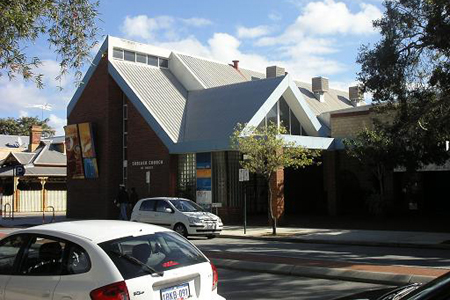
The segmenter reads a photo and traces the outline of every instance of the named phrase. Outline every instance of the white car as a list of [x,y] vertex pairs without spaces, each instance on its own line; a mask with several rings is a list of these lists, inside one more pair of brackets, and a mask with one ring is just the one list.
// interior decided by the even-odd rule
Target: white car
[[209,212],[205,212],[202,207],[190,200],[181,198],[159,197],[157,198],[147,198],[139,200],[134,207],[131,216],[131,221],[149,223],[166,227],[172,229],[185,237],[193,235],[202,235],[211,238],[219,235],[222,230],[223,226],[222,220],[217,216]]
[[152,225],[122,221],[93,220],[87,221],[62,222],[38,226],[16,231],[0,240],[0,300],[42,300],[46,299],[59,300],[148,300],[187,299],[224,300],[217,292],[218,275],[215,267],[197,248],[184,238],[171,230]]

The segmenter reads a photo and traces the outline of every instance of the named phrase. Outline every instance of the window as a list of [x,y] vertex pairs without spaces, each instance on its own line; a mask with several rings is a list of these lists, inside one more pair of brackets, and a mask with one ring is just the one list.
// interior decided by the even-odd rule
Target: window
[[147,200],[142,202],[139,210],[142,211],[155,211],[155,205],[157,201],[155,200]]
[[1,241],[0,246],[0,274],[7,275],[12,273],[15,260],[20,249],[24,243],[26,239],[26,235],[15,235],[5,239]]
[[65,242],[55,240],[51,238],[43,237],[37,237],[33,237],[29,246],[25,251],[24,259],[19,270],[19,274],[24,275],[36,276],[49,275],[61,275],[63,270],[63,263],[62,265],[63,254],[66,244]]
[[288,105],[283,97],[281,97],[279,101],[280,119],[280,125],[282,125],[287,129],[287,133],[290,134],[290,110]]
[[75,244],[71,244],[70,247],[68,256],[66,264],[64,268],[63,274],[80,274],[88,272],[91,268],[91,264],[89,256],[86,251],[81,247]]
[[158,57],[154,56],[148,55],[148,64],[153,66],[158,67]]
[[123,51],[122,49],[114,48],[113,49],[113,56],[114,58],[123,59]]
[[195,199],[196,193],[196,158],[195,154],[179,154],[178,157],[178,165],[177,196],[190,199]]
[[305,132],[303,130],[299,121],[296,117],[284,98],[282,96],[277,103],[276,103],[257,127],[259,129],[263,129],[263,127],[268,125],[270,121],[271,122],[278,125],[282,124],[287,130],[287,134],[296,135],[305,135]]
[[172,209],[170,205],[167,201],[163,200],[159,200],[157,203],[156,208],[156,212],[160,212],[167,213],[166,209],[168,208]]
[[142,63],[147,63],[147,55],[139,53],[136,53],[136,61]]
[[124,53],[124,60],[129,61],[135,62],[135,52],[133,52],[125,50]]
[[267,124],[270,124],[271,122],[275,124],[278,124],[278,114],[277,103],[275,103],[275,104],[269,112],[268,111],[267,118]]
[[145,268],[142,264],[144,264],[158,272],[162,272],[201,263],[208,262],[203,254],[178,234],[173,232],[159,232],[149,235],[128,237],[105,242],[99,245],[111,259],[125,280],[147,275],[151,272],[149,268]]
[[167,59],[159,58],[159,66],[162,68],[168,68],[168,61]]

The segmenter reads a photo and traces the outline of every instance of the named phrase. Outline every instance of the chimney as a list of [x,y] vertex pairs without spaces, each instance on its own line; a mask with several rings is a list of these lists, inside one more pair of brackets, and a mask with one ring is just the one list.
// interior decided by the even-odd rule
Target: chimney
[[286,73],[284,68],[277,66],[270,66],[266,68],[266,78],[273,78],[281,76],[284,76]]
[[361,106],[365,104],[364,99],[364,95],[362,87],[359,85],[355,86],[353,86],[349,87],[349,98],[353,106]]
[[37,125],[32,125],[30,128],[30,137],[29,148],[29,152],[32,152],[36,150],[40,143],[42,134],[42,127]]
[[233,62],[233,67],[237,70],[239,70],[239,60],[235,60],[231,61]]
[[321,102],[325,102],[325,94],[329,89],[329,79],[324,77],[318,76],[320,77],[316,77],[312,78],[312,90],[317,100]]

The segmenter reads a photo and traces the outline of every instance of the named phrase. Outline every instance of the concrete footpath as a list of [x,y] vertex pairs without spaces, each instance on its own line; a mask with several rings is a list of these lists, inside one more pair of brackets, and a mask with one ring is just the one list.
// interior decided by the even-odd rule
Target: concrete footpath
[[[396,285],[406,284],[412,282],[427,282],[438,276],[446,273],[450,270],[444,268],[416,267],[396,265],[367,264],[326,260],[319,260],[290,257],[284,257],[273,255],[263,255],[255,253],[240,253],[221,251],[203,251],[214,262],[217,267],[232,269],[308,277]],[[278,227],[277,236],[272,236],[272,229],[268,227],[254,226],[248,227],[245,235],[242,226],[225,226],[220,237],[226,238],[250,239],[298,243],[308,243],[367,246],[374,247],[399,247],[411,249],[412,254],[416,248],[427,249],[450,249],[450,233],[418,232],[408,231],[355,230],[351,229],[322,229],[283,227]],[[42,213],[30,214],[16,214],[14,220],[7,218],[2,218],[0,224],[0,237],[17,229],[51,222],[68,221],[64,214],[60,213],[55,214],[55,218],[48,212],[43,219]]]

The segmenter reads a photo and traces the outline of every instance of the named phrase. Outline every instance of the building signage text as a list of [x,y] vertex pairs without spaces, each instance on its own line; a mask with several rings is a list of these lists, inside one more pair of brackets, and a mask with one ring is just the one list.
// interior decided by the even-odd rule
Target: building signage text
[[150,170],[157,166],[165,164],[163,160],[143,160],[141,161],[132,161],[131,166],[134,167],[140,167],[141,170]]

